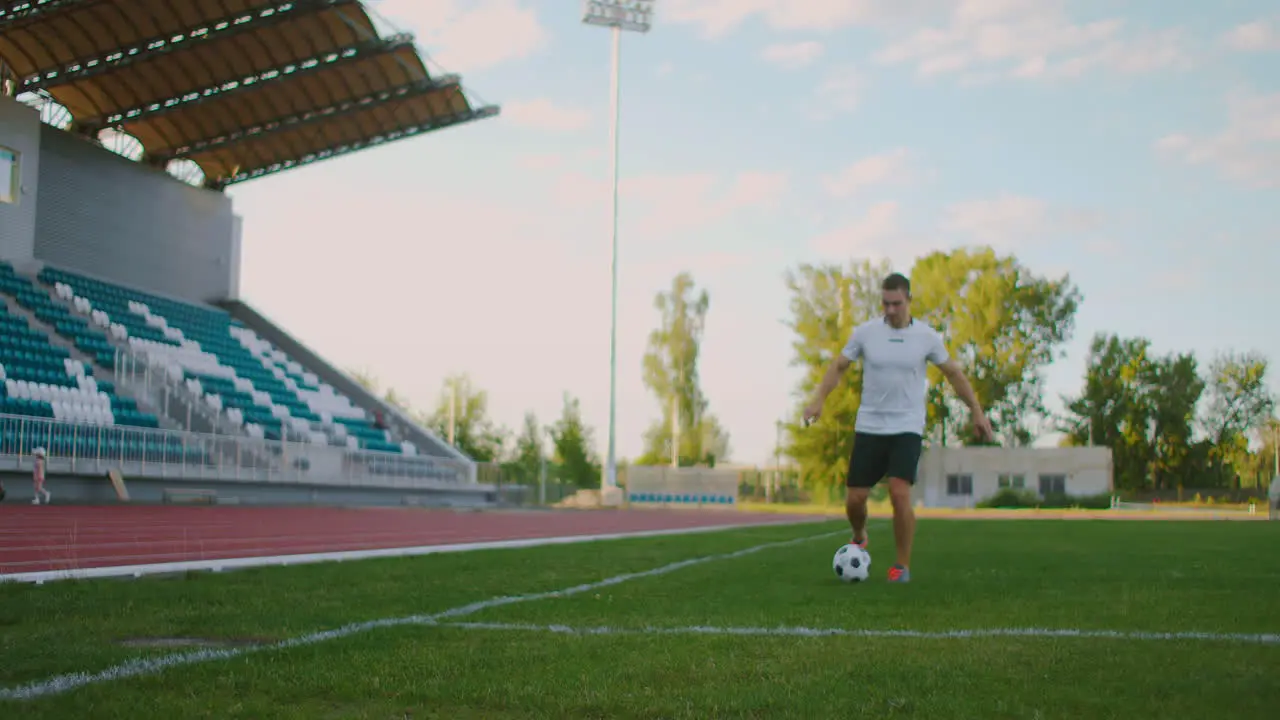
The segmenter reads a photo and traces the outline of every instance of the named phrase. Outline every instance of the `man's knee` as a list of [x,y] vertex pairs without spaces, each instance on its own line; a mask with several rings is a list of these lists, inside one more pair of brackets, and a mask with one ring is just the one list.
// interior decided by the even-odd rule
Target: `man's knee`
[[911,503],[911,498],[912,484],[903,479],[894,477],[889,479],[888,488],[891,501],[895,507],[910,507]]
[[846,504],[849,506],[865,505],[869,496],[870,488],[848,487],[846,497]]

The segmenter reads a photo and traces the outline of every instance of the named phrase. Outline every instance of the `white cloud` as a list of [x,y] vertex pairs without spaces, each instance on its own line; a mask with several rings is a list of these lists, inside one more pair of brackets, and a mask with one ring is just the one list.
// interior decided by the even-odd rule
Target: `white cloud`
[[767,61],[787,69],[798,69],[811,64],[823,53],[824,47],[822,43],[815,41],[805,41],[789,44],[776,44],[766,47],[761,56]]
[[1165,136],[1156,142],[1156,150],[1162,154],[1196,166],[1205,165],[1215,168],[1226,177],[1236,182],[1259,188],[1280,187],[1280,93],[1265,95],[1249,92],[1232,94],[1228,99],[1228,118],[1226,127],[1216,134],[1206,137],[1195,137],[1180,133]]
[[812,114],[816,119],[825,120],[837,115],[853,113],[857,108],[865,85],[864,77],[853,66],[831,68],[814,92],[815,106]]
[[749,20],[759,19],[775,30],[802,30],[827,32],[854,25],[880,24],[920,17],[925,12],[944,6],[954,0],[898,0],[891,2],[880,0],[668,0],[659,6],[659,22],[696,25],[709,37],[718,37],[736,29]]
[[952,204],[946,209],[941,224],[942,230],[966,236],[968,240],[991,246],[999,250],[1009,250],[1051,238],[1066,233],[1085,245],[1096,239],[1087,236],[1103,224],[1103,218],[1096,213],[1076,208],[1056,207],[1039,198],[1004,193],[993,198],[965,201]]
[[558,131],[571,131],[580,130],[588,126],[591,120],[591,113],[585,110],[560,106],[545,97],[527,101],[511,101],[504,104],[503,117],[518,125],[540,129]]
[[1188,56],[1181,33],[1175,30],[1147,31],[1127,31],[1123,20],[1111,18],[1078,23],[1067,15],[1063,0],[956,0],[946,25],[921,29],[892,42],[875,56],[881,64],[911,64],[921,76],[997,71],[1018,78],[1078,77],[1088,71],[1099,70],[1126,73],[1143,73],[1187,64]]
[[554,153],[539,153],[538,152],[521,154],[516,157],[516,161],[519,167],[530,170],[539,171],[555,170],[559,168],[564,164],[565,158],[563,155]]
[[844,260],[851,258],[888,259],[895,267],[906,268],[910,266],[914,259],[928,250],[929,239],[907,230],[902,226],[900,207],[897,202],[887,201],[871,205],[865,214],[831,231],[821,234],[811,241],[811,249],[825,258]]
[[1049,216],[1048,205],[1044,201],[1028,197],[1005,194],[992,199],[968,201],[953,204],[947,209],[943,221],[943,229],[964,234],[980,242],[1003,248],[1007,248],[1034,238],[1044,232],[1049,227]]
[[[751,171],[727,178],[713,173],[651,174],[623,178],[619,187],[621,211],[636,223],[635,230],[644,235],[661,236],[701,228],[739,213],[756,209],[777,207],[787,192],[789,181],[787,174]],[[555,196],[558,203],[571,208],[598,208],[601,214],[608,208],[608,185],[606,180],[590,178],[577,173],[565,173],[556,181]]]
[[899,148],[864,158],[851,164],[835,175],[824,178],[824,186],[830,194],[836,197],[845,197],[853,195],[868,187],[887,185],[898,185],[910,181],[913,175],[910,165],[911,155],[906,148]]
[[1250,23],[1239,25],[1226,34],[1223,39],[1226,45],[1235,50],[1243,52],[1257,52],[1280,51],[1280,21],[1259,20]]
[[525,58],[546,46],[549,36],[532,8],[523,7],[519,0],[431,0],[385,0],[376,6],[377,12],[396,25],[414,32],[419,44],[433,61],[447,71],[461,73],[482,70],[513,60]]

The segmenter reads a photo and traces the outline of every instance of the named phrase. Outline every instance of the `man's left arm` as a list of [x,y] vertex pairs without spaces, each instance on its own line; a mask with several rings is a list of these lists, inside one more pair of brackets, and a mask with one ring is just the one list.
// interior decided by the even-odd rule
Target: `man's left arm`
[[994,439],[994,432],[976,395],[962,368],[955,358],[951,357],[939,335],[936,339],[936,344],[929,355],[929,359],[937,365],[944,376],[970,411],[971,419],[979,435],[986,439]]
[[967,378],[958,362],[952,357],[937,366],[950,384],[975,417],[983,416],[984,412]]

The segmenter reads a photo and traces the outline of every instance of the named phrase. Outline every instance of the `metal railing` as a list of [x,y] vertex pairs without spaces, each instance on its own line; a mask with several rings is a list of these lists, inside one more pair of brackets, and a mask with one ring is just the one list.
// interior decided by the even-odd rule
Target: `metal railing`
[[146,356],[131,349],[117,349],[114,383],[184,427],[186,431],[69,422],[40,417],[0,415],[0,468],[29,469],[35,447],[45,448],[48,471],[97,474],[115,468],[134,475],[274,482],[291,482],[342,486],[420,489],[474,484],[474,472],[468,463],[450,458],[361,450],[314,443],[286,426],[283,440],[258,439],[250,436],[164,371],[151,365]]
[[451,459],[349,450],[338,447],[257,439],[243,435],[235,436],[110,425],[67,422],[46,418],[0,414],[0,470],[27,470],[33,466],[35,449],[44,448],[48,473],[101,475],[114,468],[132,476],[234,481],[296,483],[339,486],[426,489],[468,484],[468,468]]

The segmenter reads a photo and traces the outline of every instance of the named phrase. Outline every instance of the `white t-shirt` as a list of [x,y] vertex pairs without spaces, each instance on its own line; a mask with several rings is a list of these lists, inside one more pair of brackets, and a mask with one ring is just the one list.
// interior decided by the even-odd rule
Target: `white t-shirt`
[[855,424],[855,431],[874,434],[923,433],[926,423],[927,362],[941,364],[950,357],[940,334],[926,323],[913,319],[906,328],[893,328],[882,316],[855,327],[842,353],[850,361],[863,360],[863,374],[861,400]]

